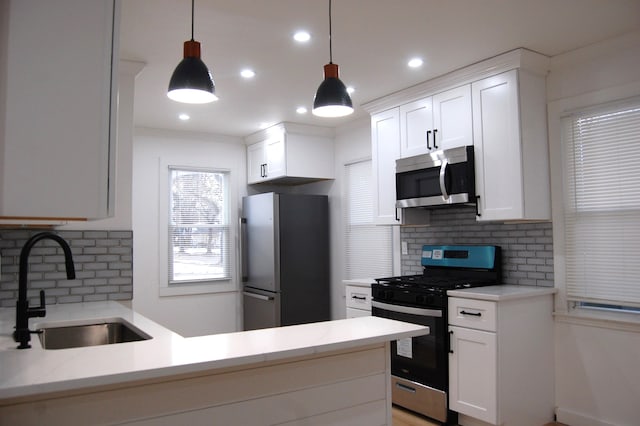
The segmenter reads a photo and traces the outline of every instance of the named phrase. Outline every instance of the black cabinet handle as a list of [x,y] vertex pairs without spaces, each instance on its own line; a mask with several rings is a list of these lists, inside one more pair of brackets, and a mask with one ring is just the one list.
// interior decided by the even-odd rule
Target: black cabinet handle
[[426,133],[426,134],[427,147],[430,151],[431,147],[429,143],[429,138],[431,131],[432,130],[427,130]]
[[479,317],[483,316],[481,312],[468,312],[463,310],[459,312],[461,313],[459,314],[465,315],[469,315]]
[[454,332],[450,330],[449,333],[449,353],[453,354],[454,352],[452,348],[451,344],[453,340],[452,338],[454,333]]
[[438,149],[438,146],[436,144],[436,137],[437,129],[434,129],[433,132],[433,145],[435,149]]
[[398,208],[396,208],[395,211],[395,220],[398,222],[400,222],[400,219],[398,215]]
[[353,299],[365,301],[366,299],[366,297],[353,295],[352,298]]
[[480,198],[479,194],[477,197],[476,195],[476,215],[477,217],[481,217],[481,214],[479,210]]

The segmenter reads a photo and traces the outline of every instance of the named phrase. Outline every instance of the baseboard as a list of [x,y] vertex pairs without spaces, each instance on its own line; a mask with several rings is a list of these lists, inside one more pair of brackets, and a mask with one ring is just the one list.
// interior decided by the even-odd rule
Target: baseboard
[[617,426],[613,423],[610,423],[603,420],[591,417],[584,414],[565,409],[558,407],[556,410],[556,420],[557,422],[569,425],[592,426]]

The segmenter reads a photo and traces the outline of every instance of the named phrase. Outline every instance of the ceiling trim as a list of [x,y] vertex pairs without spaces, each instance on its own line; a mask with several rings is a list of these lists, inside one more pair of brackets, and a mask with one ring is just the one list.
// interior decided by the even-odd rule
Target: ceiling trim
[[470,83],[488,77],[517,68],[526,70],[535,74],[545,76],[549,70],[549,57],[524,48],[519,48],[473,64],[446,74],[366,103],[360,106],[366,111],[373,114],[433,95],[437,93]]

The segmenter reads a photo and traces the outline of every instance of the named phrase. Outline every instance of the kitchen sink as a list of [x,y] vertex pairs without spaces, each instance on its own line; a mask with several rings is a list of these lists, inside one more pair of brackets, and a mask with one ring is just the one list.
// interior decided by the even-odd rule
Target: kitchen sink
[[122,319],[110,319],[108,320],[94,320],[90,323],[77,325],[60,326],[52,325],[43,327],[38,330],[39,339],[44,349],[61,349],[102,345],[141,341],[153,338]]

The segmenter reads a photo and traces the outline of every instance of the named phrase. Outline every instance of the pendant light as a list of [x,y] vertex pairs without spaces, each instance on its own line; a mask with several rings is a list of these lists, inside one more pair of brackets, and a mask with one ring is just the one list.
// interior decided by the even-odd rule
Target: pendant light
[[178,64],[171,77],[168,89],[167,96],[171,99],[178,102],[197,104],[207,103],[219,100],[215,93],[215,87],[213,79],[207,67],[200,58],[200,43],[194,40],[193,36],[194,32],[194,0],[192,0],[192,15],[191,40],[184,41],[184,59]]
[[345,86],[338,76],[338,65],[332,63],[332,42],[331,38],[332,34],[331,15],[331,0],[329,0],[329,45],[330,59],[329,63],[324,66],[324,80],[318,88],[315,96],[312,113],[317,116],[324,117],[341,117],[353,113],[353,108],[351,99]]

